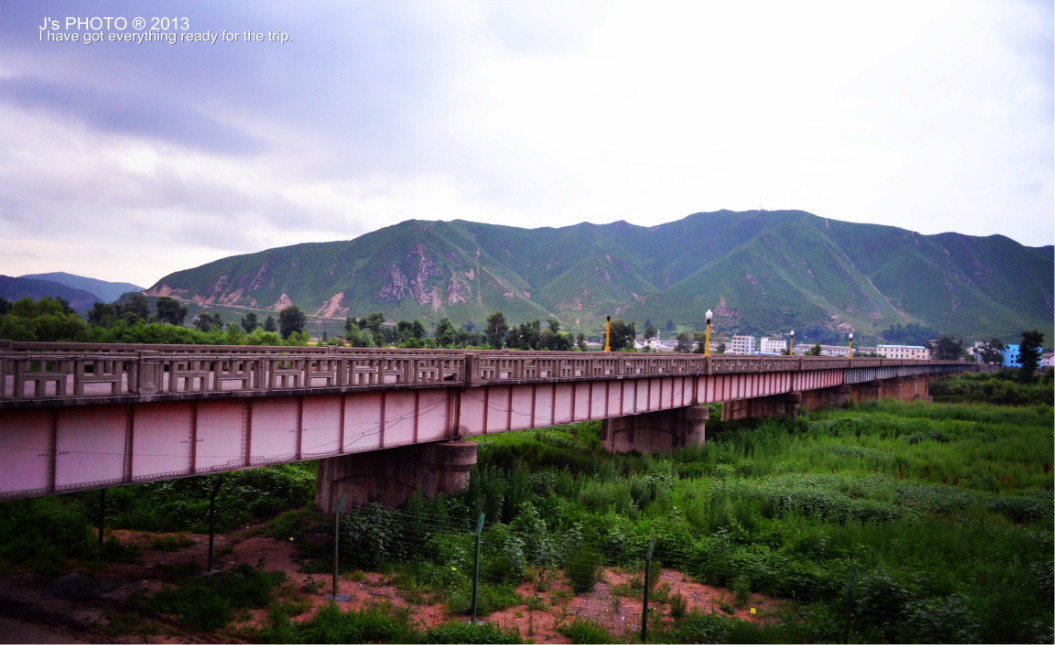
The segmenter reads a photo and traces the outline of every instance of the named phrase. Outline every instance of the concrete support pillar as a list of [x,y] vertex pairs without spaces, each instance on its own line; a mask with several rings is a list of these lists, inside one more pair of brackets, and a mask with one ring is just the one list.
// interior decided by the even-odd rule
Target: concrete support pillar
[[924,375],[919,375],[909,378],[910,388],[910,398],[907,400],[915,400],[917,399],[929,402],[934,401],[929,392],[929,382],[935,377]]
[[705,441],[706,422],[709,417],[709,407],[687,407],[675,409],[607,419],[602,421],[601,443],[610,453],[626,453],[634,451],[642,453],[668,452],[681,447],[692,445],[702,445]]
[[849,400],[851,390],[849,385],[841,385],[835,387],[812,390],[809,390],[802,393],[802,401],[801,406],[809,410],[815,410],[826,405],[833,405],[841,407]]
[[799,409],[803,401],[803,394],[799,392],[792,392],[772,396],[722,402],[722,421],[750,418],[759,418],[785,415],[797,418]]
[[319,460],[317,475],[316,505],[326,513],[333,513],[341,495],[347,493],[346,506],[367,504],[376,501],[385,506],[397,506],[405,502],[414,491],[420,489],[426,497],[432,497],[439,493],[452,493],[467,488],[470,470],[477,460],[477,444],[469,441],[449,441],[437,443],[411,445],[379,451],[353,454]]
[[860,402],[877,399],[882,396],[882,381],[876,381],[856,384],[851,387],[852,396],[855,401]]

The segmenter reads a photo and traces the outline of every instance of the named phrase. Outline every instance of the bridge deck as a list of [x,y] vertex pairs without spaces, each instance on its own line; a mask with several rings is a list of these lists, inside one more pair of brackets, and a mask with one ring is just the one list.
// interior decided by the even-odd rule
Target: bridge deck
[[320,347],[277,348],[273,347],[32,343],[0,343],[0,409],[7,408],[236,397],[278,396],[292,394],[450,386],[472,387],[495,383],[521,383],[762,373],[873,368],[881,372],[915,373],[957,363],[895,359],[724,355],[708,357],[696,354],[659,355],[655,354],[558,352],[435,351]]

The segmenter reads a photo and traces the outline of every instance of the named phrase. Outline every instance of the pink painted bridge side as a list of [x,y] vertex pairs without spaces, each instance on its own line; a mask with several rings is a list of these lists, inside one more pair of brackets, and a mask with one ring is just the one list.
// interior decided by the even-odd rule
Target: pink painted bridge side
[[[891,379],[918,378],[971,367],[961,363],[784,357],[719,357],[618,354],[356,350],[328,348],[256,348],[7,343],[0,347],[0,500],[31,497],[299,461],[340,457],[420,444],[441,444],[468,436],[593,420],[622,418],[683,409],[714,401],[761,400],[781,395]],[[467,473],[468,458],[459,452],[454,461]],[[420,459],[444,462],[445,457],[422,453]],[[364,473],[372,465],[355,462]]]

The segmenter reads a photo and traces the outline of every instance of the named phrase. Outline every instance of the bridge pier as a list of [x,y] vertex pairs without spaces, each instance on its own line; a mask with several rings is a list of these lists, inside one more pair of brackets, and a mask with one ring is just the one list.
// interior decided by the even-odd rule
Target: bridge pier
[[692,406],[641,414],[610,418],[602,421],[601,442],[605,449],[612,453],[625,453],[636,451],[641,453],[666,452],[689,445],[702,445],[705,441],[706,422],[709,417],[709,408]]
[[850,398],[851,392],[851,386],[847,385],[840,385],[835,387],[812,390],[802,392],[802,401],[801,406],[809,410],[815,410],[826,405],[834,405],[841,408]]
[[803,394],[799,392],[791,392],[772,396],[728,401],[722,403],[722,421],[749,418],[759,418],[786,415],[794,418],[798,416],[798,412],[803,400]]
[[357,453],[319,460],[317,475],[316,504],[324,513],[334,514],[340,495],[347,494],[346,505],[364,505],[375,501],[385,506],[395,507],[406,501],[414,491],[420,489],[427,498],[442,493],[452,493],[467,488],[470,470],[477,460],[477,443],[469,441],[446,441],[435,443],[410,445],[372,452]]
[[881,396],[906,402],[910,402],[917,399],[928,401],[932,400],[929,394],[929,379],[923,376],[910,376],[884,380],[880,382],[881,388]]

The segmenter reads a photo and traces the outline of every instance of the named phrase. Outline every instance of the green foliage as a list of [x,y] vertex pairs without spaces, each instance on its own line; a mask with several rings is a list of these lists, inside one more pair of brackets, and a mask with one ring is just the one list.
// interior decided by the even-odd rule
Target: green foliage
[[279,320],[280,334],[283,339],[288,339],[294,333],[300,333],[304,332],[306,323],[306,315],[295,305],[291,305],[279,312]]
[[992,374],[966,374],[959,378],[953,377],[942,379],[933,383],[928,388],[935,402],[984,402],[999,405],[1021,406],[1040,405],[1055,406],[1055,391],[1052,387],[1050,378],[1043,378],[1033,383],[1024,383],[1014,380],[1002,373]]
[[558,631],[569,638],[572,643],[583,643],[587,644],[598,643],[611,643],[615,641],[612,633],[595,620],[577,617],[569,624],[560,626]]
[[188,478],[111,489],[107,497],[109,521],[113,527],[157,531],[182,531],[205,532],[208,527],[209,497],[217,479],[223,481],[216,498],[216,527],[222,531],[272,517],[285,510],[312,503],[314,491],[314,462],[281,465],[222,474]]
[[488,344],[494,349],[501,349],[504,345],[506,336],[509,331],[509,327],[506,321],[504,314],[500,311],[496,311],[487,318],[485,331],[484,333]]
[[245,608],[264,608],[273,600],[275,587],[286,579],[284,572],[269,572],[243,564],[234,569],[209,576],[184,580],[181,587],[161,590],[151,600],[152,609],[173,615],[197,629],[212,631],[224,627],[233,619],[235,610]]
[[0,560],[11,565],[25,566],[42,574],[56,574],[69,568],[68,558],[84,558],[93,554],[97,542],[94,530],[86,515],[66,502],[65,498],[50,497],[46,498],[10,501],[0,504]]
[[395,609],[388,603],[365,606],[357,610],[344,611],[336,604],[330,603],[320,607],[309,620],[293,623],[284,614],[272,615],[270,624],[256,635],[264,643],[349,643],[392,642],[405,643],[416,642],[416,633],[405,611]]
[[568,551],[563,567],[565,573],[568,577],[575,593],[586,593],[592,590],[599,578],[599,572],[602,561],[600,553],[594,548],[586,545]]
[[1021,365],[1019,369],[1019,380],[1024,383],[1032,383],[1034,379],[1034,374],[1039,367],[1044,334],[1038,330],[1023,332],[1020,344],[1019,357],[1019,361]]
[[429,628],[418,642],[425,643],[520,643],[524,642],[516,629],[505,630],[495,624],[487,623],[473,625],[457,621],[453,621],[444,624]]

